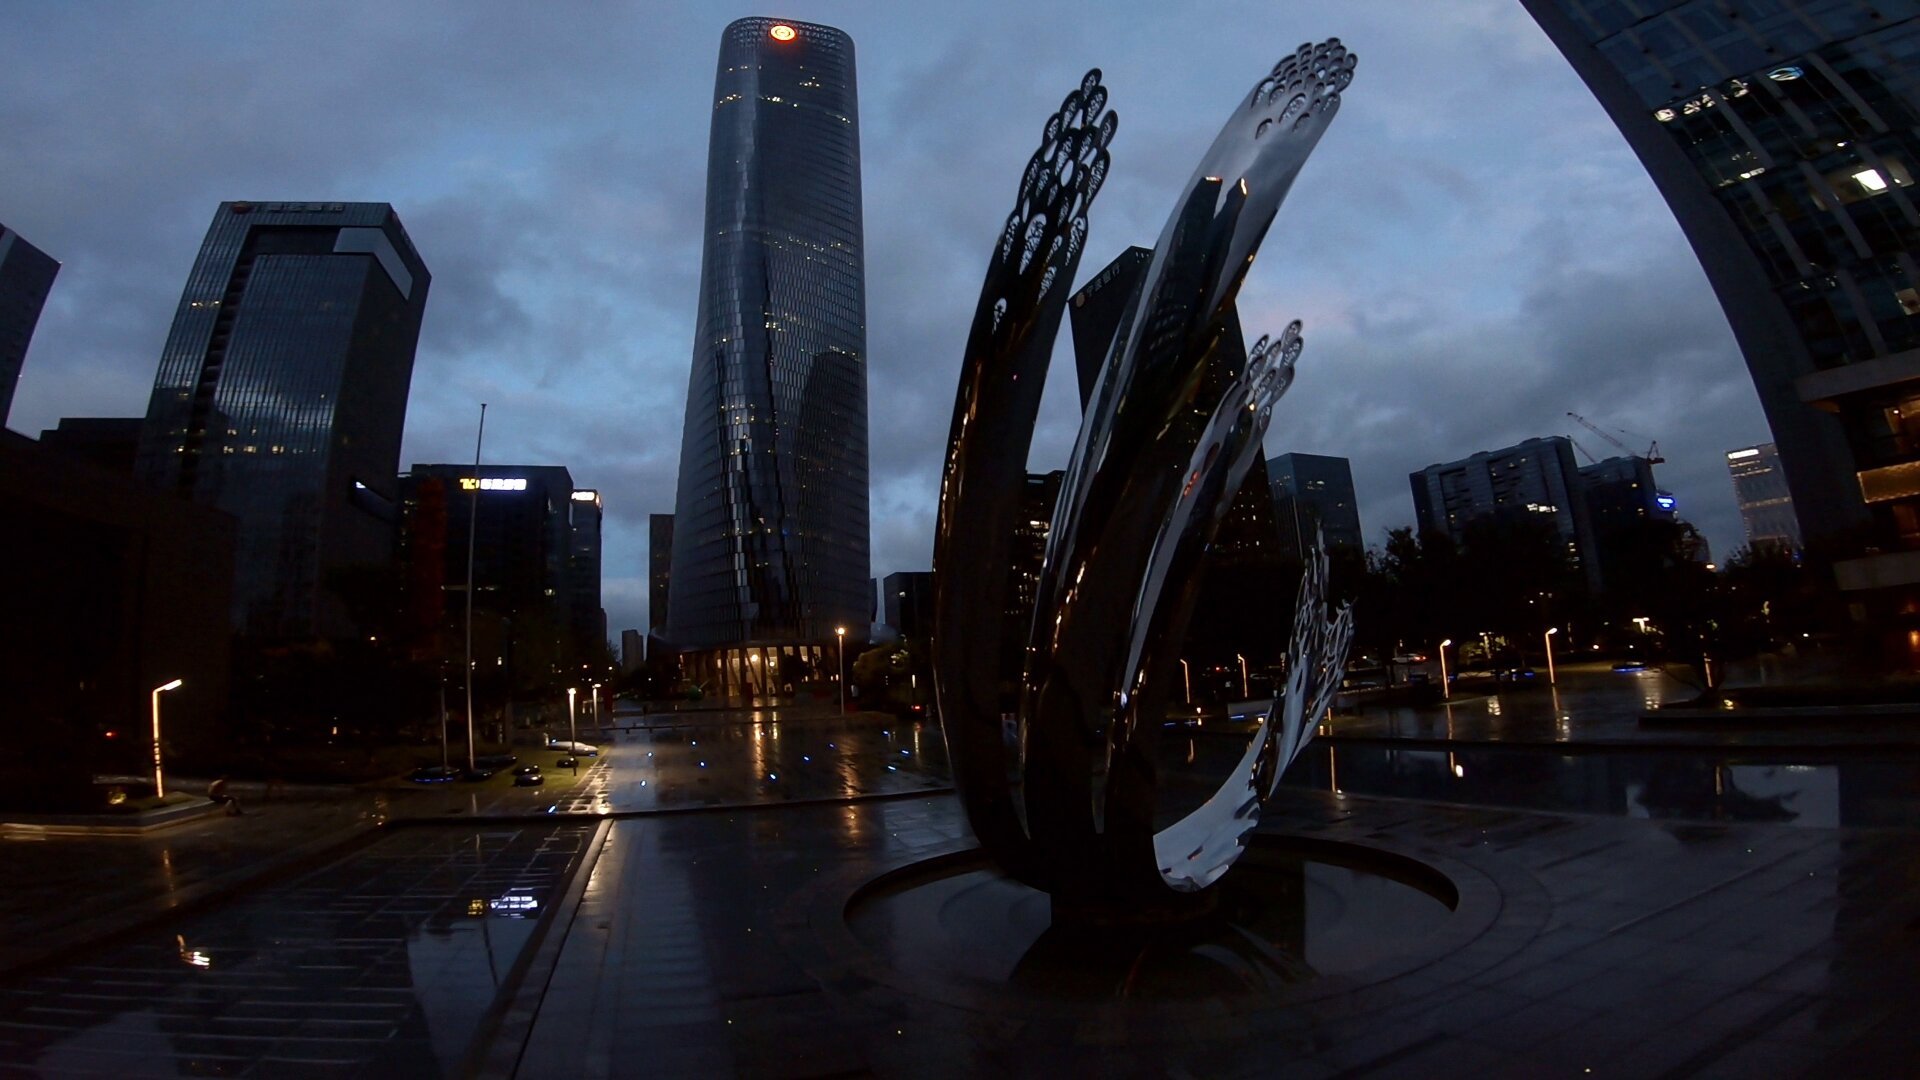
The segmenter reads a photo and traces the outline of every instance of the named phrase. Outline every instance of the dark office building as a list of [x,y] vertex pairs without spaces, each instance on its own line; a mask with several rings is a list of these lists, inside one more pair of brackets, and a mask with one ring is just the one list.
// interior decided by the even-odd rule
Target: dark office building
[[620,667],[622,674],[630,675],[646,663],[646,638],[638,629],[628,628],[621,631]]
[[604,639],[597,601],[590,612],[577,613],[574,508],[578,505],[569,470],[558,466],[482,466],[477,473],[471,464],[416,465],[400,478],[402,517],[400,552],[406,579],[425,594],[408,597],[415,610],[438,610],[442,655],[458,659],[463,650],[470,513],[479,515],[473,525],[474,653],[477,671],[514,690],[541,686],[554,677],[576,673],[590,646]]
[[0,425],[6,422],[28,348],[44,303],[60,267],[59,263],[23,239],[11,229],[0,223]]
[[666,623],[671,590],[674,525],[674,514],[650,514],[649,519],[649,590],[648,635],[657,639],[662,635]]
[[1729,471],[1742,517],[1745,543],[1754,552],[1770,549],[1788,553],[1800,551],[1802,545],[1798,519],[1793,511],[1792,501],[1774,444],[1768,443],[1729,451],[1726,455]]
[[929,571],[899,572],[885,576],[882,583],[882,621],[908,639],[926,639],[931,637],[933,618],[933,574]]
[[854,43],[840,30],[814,24],[748,17],[726,27],[719,55],[710,138],[702,280],[677,492],[666,637],[676,648],[703,654],[690,659],[699,679],[726,696],[746,685],[750,663],[767,648],[814,666],[834,648],[837,628],[864,640],[870,603],[865,306]]
[[570,498],[570,542],[566,580],[567,598],[572,641],[580,663],[597,665],[609,660],[605,613],[602,604],[602,539],[603,503],[598,490],[575,489]]
[[1522,0],[1595,94],[1645,165],[1699,256],[1749,364],[1808,547],[1835,558],[1839,583],[1849,590],[1920,585],[1920,223],[1913,183],[1920,149],[1920,6],[1902,0]]
[[1464,460],[1432,465],[1409,476],[1419,533],[1441,532],[1457,544],[1464,542],[1471,527],[1479,522],[1504,520],[1545,520],[1565,545],[1569,561],[1583,570],[1589,589],[1597,594],[1603,586],[1591,524],[1571,441],[1563,436],[1530,439],[1505,449],[1479,452]]
[[1037,601],[1039,578],[1044,562],[1051,521],[1065,475],[1064,469],[1049,472],[1027,474],[1020,513],[1008,552],[1008,581],[1003,640],[1008,643],[1009,651],[1002,661],[1011,666],[1020,662]]
[[1610,588],[1633,581],[1650,547],[1665,550],[1670,529],[1662,531],[1660,526],[1673,526],[1678,520],[1675,497],[1657,487],[1651,461],[1641,456],[1621,456],[1602,460],[1580,468],[1578,476],[1594,541],[1592,557],[1598,564],[1602,581]]
[[356,632],[330,581],[360,568],[390,566],[395,518],[395,480],[414,355],[430,278],[392,207],[384,203],[221,203],[192,270],[163,352],[141,438],[137,471],[149,485],[224,510],[240,521],[233,613],[236,629],[257,640],[339,638]]
[[1356,497],[1348,459],[1336,457],[1289,452],[1267,461],[1281,554],[1292,561],[1302,561],[1319,529],[1329,552],[1338,546],[1356,552],[1364,552],[1364,537],[1357,511]]
[[131,479],[135,474],[135,465],[143,420],[137,417],[127,418],[62,418],[55,429],[43,429],[38,440],[41,446],[71,459],[85,462],[117,475]]
[[72,763],[84,767],[74,783],[83,789],[92,772],[141,772],[150,769],[150,692],[178,677],[184,686],[165,695],[163,736],[171,749],[206,748],[223,736],[229,677],[229,609],[236,522],[228,515],[169,496],[10,432],[0,432],[0,534],[7,536],[7,557],[0,560],[0,639],[0,679],[9,697],[1,724],[10,758],[29,774],[16,777],[0,762],[1,783],[13,794]]

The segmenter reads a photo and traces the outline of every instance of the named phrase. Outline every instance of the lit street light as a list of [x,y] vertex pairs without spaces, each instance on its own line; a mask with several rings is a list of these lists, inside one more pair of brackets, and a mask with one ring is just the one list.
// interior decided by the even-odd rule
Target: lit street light
[[1438,651],[1441,673],[1441,679],[1443,691],[1443,698],[1450,698],[1450,688],[1447,674],[1445,654],[1445,649],[1453,643],[1451,637],[1443,640],[1439,643]]
[[156,800],[164,797],[162,766],[160,698],[161,693],[177,689],[183,685],[183,679],[176,678],[155,688],[151,693],[152,712],[152,758]]
[[1183,670],[1183,681],[1185,689],[1185,700],[1188,705],[1192,704],[1191,692],[1190,669],[1188,662],[1184,659],[1180,659],[1180,663]]
[[1247,662],[1243,654],[1236,653],[1236,657],[1239,663],[1242,674],[1242,700],[1247,700],[1250,696],[1248,680],[1248,671]]
[[577,777],[578,769],[578,761],[576,715],[576,703],[577,687],[568,687],[570,743],[569,748],[569,756],[574,763],[573,772]]
[[597,682],[592,684],[593,723],[596,730],[604,731],[604,727],[599,715],[598,692],[602,684]]
[[846,630],[845,626],[838,626],[835,630],[838,646],[838,658],[840,693],[840,708],[842,713],[846,713],[846,680],[844,658],[844,641]]
[[1555,684],[1556,680],[1551,639],[1558,631],[1557,627],[1548,628],[1543,636],[1545,647],[1547,664],[1549,671],[1549,679],[1550,685]]

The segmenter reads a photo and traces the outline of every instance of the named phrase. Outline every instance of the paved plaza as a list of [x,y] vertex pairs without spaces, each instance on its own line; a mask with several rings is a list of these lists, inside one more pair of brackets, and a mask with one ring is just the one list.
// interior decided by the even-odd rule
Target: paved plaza
[[[862,905],[881,878],[967,858],[971,844],[933,724],[755,712],[620,717],[601,757],[566,791],[364,791],[284,799],[142,838],[0,840],[9,950],[0,980],[0,1076],[880,1076],[1074,1074],[1224,1076],[1765,1076],[1897,1074],[1920,1052],[1913,973],[1920,967],[1920,795],[1913,758],[1853,752],[1813,736],[1746,749],[1716,742],[1579,750],[1583,695],[1569,693],[1573,752],[1463,738],[1375,733],[1308,748],[1260,842],[1318,845],[1431,868],[1448,884],[1450,906],[1399,946],[1343,963],[1328,944],[1363,927],[1364,897],[1313,886],[1287,894],[1275,937],[1228,964],[1216,941],[1181,954],[1189,970],[1230,974],[1216,994],[1162,1001],[1139,989],[1071,1001],[1031,977],[1044,946],[1012,934],[1032,902],[982,929],[965,905],[1009,890],[949,891],[922,912]],[[901,947],[900,936],[953,922],[981,938],[977,956]],[[1173,742],[1203,767],[1231,738],[1193,729]],[[1511,716],[1535,709],[1531,689],[1497,702]],[[1255,994],[1240,985],[1262,969],[1283,974]]]

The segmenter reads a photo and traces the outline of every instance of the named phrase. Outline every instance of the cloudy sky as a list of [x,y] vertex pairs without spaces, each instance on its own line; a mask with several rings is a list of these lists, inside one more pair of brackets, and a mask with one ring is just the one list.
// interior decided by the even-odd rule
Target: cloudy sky
[[[26,364],[8,426],[33,435],[67,415],[140,415],[181,288],[215,206],[223,199],[392,201],[434,276],[412,387],[402,466],[470,456],[478,402],[487,401],[489,462],[564,465],[607,500],[606,596],[610,630],[645,626],[646,514],[671,510],[699,274],[704,164],[718,36],[730,19],[755,13],[830,23],[858,45],[868,287],[874,574],[928,566],[937,478],[962,347],[987,257],[1043,121],[1088,66],[1101,66],[1120,120],[1112,176],[1095,206],[1084,278],[1130,243],[1152,243],[1186,174],[1245,90],[1299,42],[1339,35],[1361,58],[1341,112],[1282,210],[1241,298],[1249,338],[1304,318],[1308,345],[1297,384],[1276,413],[1266,449],[1349,456],[1370,543],[1413,519],[1407,472],[1534,435],[1569,434],[1601,458],[1615,451],[1564,417],[1570,410],[1662,445],[1661,479],[1723,557],[1741,542],[1723,451],[1770,438],[1742,361],[1698,265],[1649,180],[1580,82],[1513,0],[1276,0],[1196,4],[995,2],[940,9],[894,2],[803,2],[767,9],[725,4],[332,3],[10,4],[0,47],[0,219],[64,263]],[[1078,420],[1064,333],[1031,466],[1062,466]]]

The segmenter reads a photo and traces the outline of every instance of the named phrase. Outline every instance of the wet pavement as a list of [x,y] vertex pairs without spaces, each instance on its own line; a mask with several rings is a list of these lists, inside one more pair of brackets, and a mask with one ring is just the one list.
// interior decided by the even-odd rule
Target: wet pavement
[[[310,841],[367,836],[269,883],[0,980],[0,1077],[85,1075],[456,1076],[484,1054],[483,1076],[739,1076],[1036,1074],[1761,1076],[1902,1067],[1920,1050],[1913,976],[1920,963],[1920,767],[1843,748],[1661,743],[1598,748],[1637,684],[1601,681],[1535,707],[1531,689],[1478,703],[1480,742],[1378,734],[1316,741],[1296,764],[1264,833],[1361,845],[1437,868],[1460,888],[1460,910],[1421,938],[1419,963],[1388,971],[1311,948],[1259,1000],[1051,1000],[1046,979],[1014,987],[993,973],[1021,962],[1033,905],[993,885],[959,878],[948,896],[849,926],[849,899],[875,877],[971,846],[934,725],[791,713],[626,714],[570,790],[368,792],[282,803],[137,839],[0,841],[0,871],[24,887],[0,892],[12,939],[81,930],[110,901],[127,903],[218,884],[222,873]],[[1334,927],[1363,942],[1378,886],[1302,877],[1297,913],[1250,921],[1254,940]],[[904,947],[898,934],[951,918],[972,893],[1005,907],[1005,927],[966,924],[987,943],[975,956]],[[1209,730],[1168,733],[1201,772],[1234,741]]]
[[[1320,733],[1338,740],[1397,740],[1559,746],[1821,747],[1879,749],[1892,745],[1920,749],[1920,724],[1909,718],[1884,719],[1844,713],[1786,725],[1746,723],[1730,711],[1724,719],[1643,725],[1639,718],[1650,710],[1692,701],[1701,690],[1654,668],[1617,672],[1602,664],[1582,663],[1561,668],[1552,684],[1542,672],[1517,684],[1481,679],[1456,683],[1454,698],[1428,706],[1376,706],[1357,696],[1358,704],[1338,712]],[[1757,672],[1736,668],[1732,675],[1743,685],[1760,685]]]

